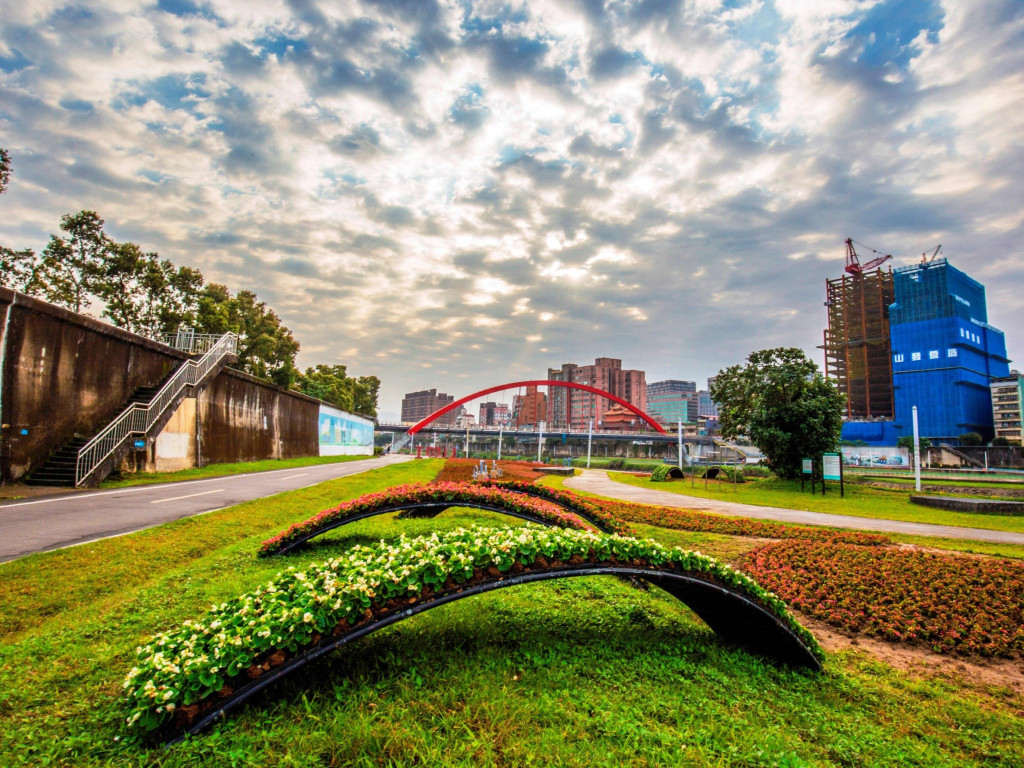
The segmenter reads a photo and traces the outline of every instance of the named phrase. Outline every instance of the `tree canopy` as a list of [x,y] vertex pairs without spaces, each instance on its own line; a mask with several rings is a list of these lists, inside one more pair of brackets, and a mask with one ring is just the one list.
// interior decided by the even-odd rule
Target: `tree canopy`
[[841,434],[844,399],[835,386],[821,376],[815,364],[798,348],[776,348],[752,352],[745,365],[735,365],[718,372],[709,394],[719,406],[719,423],[723,437],[734,438],[745,435],[762,451],[775,474],[786,479],[798,476],[801,458],[816,457],[827,451],[835,450]]
[[10,156],[6,149],[0,148],[0,194],[6,192],[10,177],[11,169]]
[[375,376],[369,376],[354,378],[347,377],[346,365],[318,365],[313,368],[307,368],[304,374],[299,375],[296,384],[297,388],[304,393],[330,403],[343,410],[375,417],[380,380]]
[[[232,331],[240,337],[235,368],[285,387],[293,387],[346,410],[375,416],[380,382],[375,376],[350,378],[344,365],[318,365],[301,374],[293,363],[301,345],[275,312],[251,290],[232,292],[225,284],[206,283],[199,269],[180,267],[133,242],[117,242],[104,231],[104,220],[94,211],[84,210],[61,217],[61,234],[54,234],[39,256],[30,249],[16,251],[0,246],[0,284],[81,313],[94,299],[104,302],[103,317],[116,326],[153,339],[174,332],[181,326],[190,326],[200,333],[221,334]],[[1,150],[2,169],[0,191],[7,186],[10,164],[6,151]]]

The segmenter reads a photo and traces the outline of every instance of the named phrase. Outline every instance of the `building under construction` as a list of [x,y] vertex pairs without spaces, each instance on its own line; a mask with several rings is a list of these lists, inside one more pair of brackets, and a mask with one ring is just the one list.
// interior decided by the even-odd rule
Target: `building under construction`
[[826,281],[827,292],[828,326],[824,333],[825,371],[828,378],[835,380],[839,389],[847,398],[847,419],[892,419],[894,414],[893,378],[890,336],[889,307],[894,299],[892,270],[883,271],[880,267],[890,256],[876,258],[861,265],[851,240],[847,240],[847,265],[843,277]]

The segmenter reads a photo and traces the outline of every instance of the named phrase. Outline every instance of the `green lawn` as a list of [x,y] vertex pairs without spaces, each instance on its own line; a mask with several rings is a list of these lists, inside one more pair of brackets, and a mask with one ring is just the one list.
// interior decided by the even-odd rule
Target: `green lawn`
[[368,459],[373,457],[361,455],[352,456],[303,457],[279,460],[275,459],[247,462],[212,464],[199,468],[187,469],[174,472],[136,473],[113,476],[100,484],[99,488],[115,488],[208,478],[255,472],[289,469],[317,465],[341,463]]
[[646,477],[637,477],[626,473],[610,472],[608,476],[619,483],[679,494],[739,503],[854,516],[997,530],[1024,533],[1024,516],[989,515],[953,512],[915,505],[909,502],[910,491],[878,489],[856,484],[846,484],[844,498],[840,497],[838,483],[830,483],[826,495],[812,495],[808,490],[801,492],[799,481],[786,481],[773,478],[749,480],[739,484],[709,481],[705,489],[703,480],[697,480],[692,487],[689,479],[666,482],[652,482]]
[[[0,564],[0,753],[2,765],[319,766],[433,765],[726,766],[1015,766],[1024,763],[1024,701],[1005,690],[899,672],[862,654],[834,654],[820,676],[785,671],[721,644],[691,613],[659,590],[642,591],[613,578],[599,577],[510,588],[436,609],[358,642],[299,673],[207,734],[167,751],[126,741],[120,726],[120,683],[132,663],[134,648],[144,637],[202,613],[210,604],[254,587],[286,566],[326,557],[354,543],[475,523],[521,525],[514,519],[472,510],[450,510],[434,520],[373,518],[337,530],[308,550],[282,560],[257,560],[258,542],[311,513],[371,490],[432,477],[441,462],[422,461],[393,466],[125,536]],[[646,527],[640,533],[731,559],[751,545],[748,540]]]

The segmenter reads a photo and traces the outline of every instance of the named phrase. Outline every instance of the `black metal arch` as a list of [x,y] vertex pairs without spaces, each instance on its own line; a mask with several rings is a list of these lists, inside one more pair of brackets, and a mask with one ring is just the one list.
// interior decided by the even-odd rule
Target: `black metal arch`
[[675,571],[653,566],[633,566],[605,563],[592,563],[578,566],[536,568],[517,574],[506,574],[445,592],[434,593],[426,599],[381,613],[339,635],[327,635],[317,645],[291,658],[257,678],[237,687],[213,709],[175,732],[169,743],[176,743],[187,735],[199,733],[275,683],[313,661],[349,643],[425,611],[471,596],[507,587],[547,580],[598,575],[616,575],[640,578],[663,589],[693,610],[716,634],[748,651],[784,665],[816,671],[822,668],[818,657],[799,635],[780,618],[742,592],[707,580],[696,573]]
[[[389,506],[365,511],[333,521],[291,542],[268,554],[273,556],[286,554],[306,542],[336,528],[371,517],[400,511],[399,517],[416,517],[433,518],[450,507],[465,507],[491,511],[548,526],[554,528],[553,522],[527,512],[518,511],[470,499],[438,502],[416,502]],[[615,533],[607,528],[605,523],[589,514],[574,507],[540,496],[536,498],[549,502],[575,515],[604,533]]]

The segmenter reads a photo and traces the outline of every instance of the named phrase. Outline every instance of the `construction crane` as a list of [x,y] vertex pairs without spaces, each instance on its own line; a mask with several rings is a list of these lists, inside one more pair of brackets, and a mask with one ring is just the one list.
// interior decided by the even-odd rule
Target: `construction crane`
[[921,258],[921,264],[927,264],[931,263],[941,250],[941,243],[935,247],[935,248],[928,252],[922,253]]
[[[861,265],[853,240],[849,238],[845,241],[846,245],[846,262],[845,271],[852,275],[860,275],[883,264],[886,261],[892,258],[891,254],[885,255],[881,255]],[[880,252],[869,249],[876,253]]]

